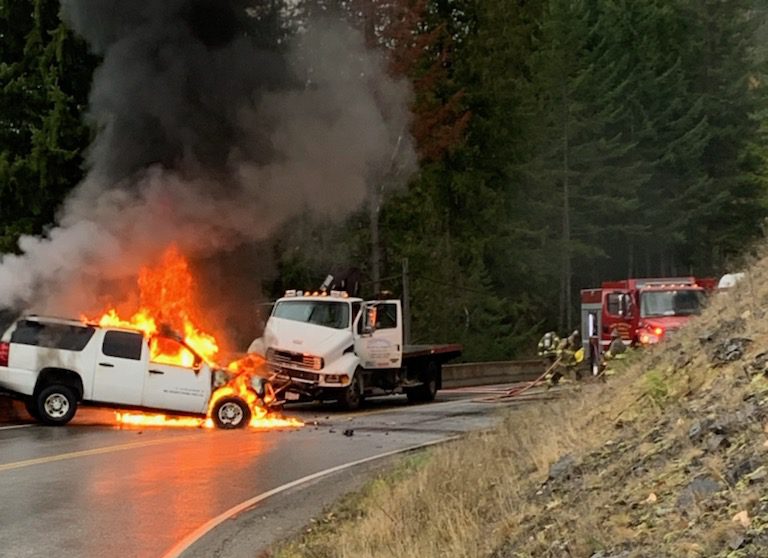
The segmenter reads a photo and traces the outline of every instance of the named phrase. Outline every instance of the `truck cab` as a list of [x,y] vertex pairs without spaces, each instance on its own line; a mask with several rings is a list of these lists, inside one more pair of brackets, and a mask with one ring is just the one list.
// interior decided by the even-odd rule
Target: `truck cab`
[[655,344],[663,340],[665,336],[681,327],[693,316],[700,314],[706,302],[706,295],[714,286],[713,280],[690,277],[672,278],[632,279],[604,283],[600,289],[586,289],[581,292],[582,308],[582,330],[586,333],[584,340],[599,338],[600,345],[604,347],[610,344],[612,331],[617,331],[626,344],[641,345]]
[[435,350],[432,354],[421,354],[418,360],[403,347],[403,318],[401,301],[396,299],[366,301],[339,291],[307,293],[300,291],[288,291],[285,296],[276,301],[261,338],[255,339],[248,351],[262,355],[276,377],[286,383],[284,391],[286,400],[335,400],[348,409],[357,408],[365,396],[405,393],[413,400],[431,400],[440,385],[440,355],[448,359],[446,353]]

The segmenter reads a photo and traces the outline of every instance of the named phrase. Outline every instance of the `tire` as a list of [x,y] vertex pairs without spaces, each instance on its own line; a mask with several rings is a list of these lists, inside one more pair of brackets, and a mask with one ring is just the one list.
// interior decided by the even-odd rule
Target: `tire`
[[23,402],[25,409],[30,416],[35,420],[40,421],[40,416],[37,410],[36,406],[35,399],[31,397],[25,398]]
[[338,406],[342,409],[348,411],[353,411],[359,409],[363,402],[364,397],[363,393],[362,376],[361,372],[358,370],[354,375],[350,384],[350,385],[343,389],[340,396],[337,400]]
[[44,424],[54,426],[61,426],[67,424],[75,415],[77,408],[77,399],[74,392],[70,387],[54,384],[43,388],[35,397],[34,405],[37,415],[35,418]]
[[241,399],[237,397],[226,397],[218,401],[213,408],[212,418],[217,428],[224,429],[235,429],[244,428],[249,424],[251,416],[251,411],[247,404]]
[[407,389],[406,394],[409,402],[415,403],[420,402],[429,402],[434,401],[438,388],[438,366],[434,362],[430,362],[425,373],[424,383],[416,387]]

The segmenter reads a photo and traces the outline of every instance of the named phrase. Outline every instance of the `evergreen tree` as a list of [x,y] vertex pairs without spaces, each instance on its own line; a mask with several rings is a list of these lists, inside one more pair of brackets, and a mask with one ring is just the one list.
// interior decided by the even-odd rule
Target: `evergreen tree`
[[765,116],[767,91],[764,81],[764,62],[757,58],[758,52],[754,43],[757,30],[765,19],[765,11],[755,9],[761,4],[753,0],[735,0],[730,2],[681,0],[683,17],[691,23],[689,44],[684,63],[691,80],[693,92],[702,103],[710,134],[699,163],[709,179],[705,187],[692,189],[688,197],[690,218],[683,231],[688,244],[680,259],[685,265],[716,269],[761,233],[762,222],[768,214],[766,204],[766,152],[759,118]]
[[84,43],[73,35],[58,18],[59,3],[55,0],[1,0],[0,5],[0,146],[0,251],[15,250],[18,235],[39,233],[42,228],[53,221],[54,213],[66,194],[81,179],[81,154],[88,142],[90,132],[82,122],[94,61],[87,53]]
[[585,0],[548,0],[537,35],[540,44],[528,61],[529,78],[525,103],[529,135],[535,147],[534,155],[524,166],[527,187],[542,209],[540,215],[559,256],[559,323],[562,330],[576,325],[572,309],[576,302],[575,287],[587,281],[594,263],[607,256],[606,248],[618,240],[626,242],[638,204],[637,192],[647,179],[647,171],[634,152],[635,142],[627,133],[625,123],[629,117],[625,100],[628,94],[630,68],[626,54],[605,30],[612,28],[603,13]]

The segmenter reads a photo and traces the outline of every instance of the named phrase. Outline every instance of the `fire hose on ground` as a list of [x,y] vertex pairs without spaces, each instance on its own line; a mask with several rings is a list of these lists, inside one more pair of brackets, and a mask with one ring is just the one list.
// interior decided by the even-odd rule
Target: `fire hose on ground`
[[500,396],[500,399],[516,397],[537,386],[546,380],[548,376],[560,363],[563,356],[559,356],[539,377],[532,381],[508,390],[506,394]]

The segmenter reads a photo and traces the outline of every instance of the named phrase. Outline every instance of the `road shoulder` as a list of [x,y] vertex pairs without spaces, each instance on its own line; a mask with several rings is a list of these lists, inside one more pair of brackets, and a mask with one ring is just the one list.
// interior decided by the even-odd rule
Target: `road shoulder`
[[403,456],[397,455],[366,463],[304,484],[262,502],[248,510],[223,523],[202,538],[182,554],[182,558],[252,558],[256,556],[268,556],[267,551],[281,541],[293,538],[308,529],[343,497],[359,490],[379,474],[391,468]]

